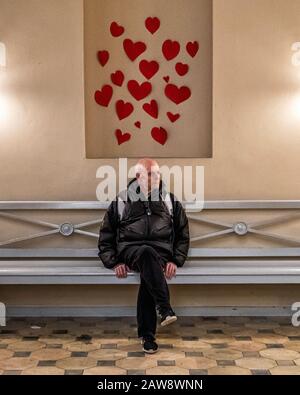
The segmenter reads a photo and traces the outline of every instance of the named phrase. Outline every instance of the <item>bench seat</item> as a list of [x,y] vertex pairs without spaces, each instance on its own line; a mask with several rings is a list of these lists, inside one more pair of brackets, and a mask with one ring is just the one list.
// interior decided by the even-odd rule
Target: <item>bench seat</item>
[[[178,268],[176,277],[171,280],[168,280],[169,284],[300,284],[300,259],[286,261],[283,259],[262,260],[242,259],[231,260],[217,259],[188,259],[183,268]],[[0,284],[120,284],[139,284],[139,273],[129,272],[127,278],[121,279],[116,278],[113,270],[109,270],[103,266],[100,260],[83,259],[75,260],[65,260],[41,259],[30,260],[0,259]]]

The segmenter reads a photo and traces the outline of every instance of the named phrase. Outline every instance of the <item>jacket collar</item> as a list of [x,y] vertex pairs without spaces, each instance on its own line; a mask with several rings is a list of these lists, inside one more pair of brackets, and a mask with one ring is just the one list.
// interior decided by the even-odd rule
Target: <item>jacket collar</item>
[[143,200],[148,200],[150,199],[156,201],[162,199],[164,200],[167,194],[168,194],[166,185],[164,181],[160,179],[159,188],[155,188],[151,191],[149,191],[147,198],[145,196],[141,190],[136,177],[135,177],[131,180],[130,180],[127,186],[127,190],[128,196],[130,200],[138,200],[140,196]]

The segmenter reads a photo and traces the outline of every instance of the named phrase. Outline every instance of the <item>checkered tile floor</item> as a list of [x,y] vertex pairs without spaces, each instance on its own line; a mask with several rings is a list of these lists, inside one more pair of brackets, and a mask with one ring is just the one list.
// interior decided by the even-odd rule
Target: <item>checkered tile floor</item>
[[0,327],[0,374],[7,375],[21,374],[25,375],[48,374],[120,375],[133,374],[141,375],[164,374],[168,375],[195,374],[251,374],[255,375],[278,374],[300,374],[300,327],[292,327],[289,318],[241,318],[237,317],[217,318],[179,317],[178,321],[167,327],[158,327],[157,336],[160,351],[151,355],[143,353],[137,334],[136,321],[134,317],[128,318],[30,319],[10,319],[5,327]]

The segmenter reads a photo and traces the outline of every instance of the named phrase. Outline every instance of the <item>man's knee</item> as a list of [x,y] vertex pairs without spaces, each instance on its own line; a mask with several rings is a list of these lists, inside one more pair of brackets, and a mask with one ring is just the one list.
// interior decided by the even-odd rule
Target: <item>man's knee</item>
[[160,265],[161,261],[161,259],[157,252],[156,251],[152,246],[144,245],[145,246],[141,246],[140,255],[140,261],[139,259],[140,264],[141,264],[147,263],[147,265],[151,264],[157,266],[155,265]]
[[140,253],[141,257],[143,255],[144,257],[144,255],[152,257],[157,257],[157,253],[155,249],[151,246],[147,245],[144,245],[140,247]]

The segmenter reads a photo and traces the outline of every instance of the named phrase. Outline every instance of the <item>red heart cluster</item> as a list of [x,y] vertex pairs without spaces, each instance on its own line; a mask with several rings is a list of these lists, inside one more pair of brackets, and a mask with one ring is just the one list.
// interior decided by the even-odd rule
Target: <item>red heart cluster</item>
[[[148,81],[140,83],[134,79],[127,82],[127,88],[132,97],[138,102],[148,97],[152,91],[152,83],[149,81],[158,73],[160,68],[159,63],[155,60],[150,60],[142,59],[139,63],[139,69],[141,73]],[[165,95],[169,100],[178,105],[191,98],[191,89],[185,86],[179,87],[174,84],[170,83],[170,76],[164,76],[163,79],[167,84],[164,90]],[[123,49],[128,58],[133,62],[142,54],[147,50],[146,43],[139,41],[135,42],[128,38],[123,40]],[[181,50],[181,46],[179,42],[168,39],[162,43],[162,54],[167,61],[171,61],[177,57]],[[95,92],[94,97],[97,104],[104,107],[108,107],[115,91],[111,85],[105,84],[101,89]],[[134,104],[120,100],[116,100],[115,104],[115,108],[117,116],[120,121],[130,116],[134,111]],[[151,131],[151,135],[154,140],[163,145],[165,144],[168,138],[168,132],[162,127],[154,126]],[[159,113],[159,107],[157,101],[153,99],[142,105],[142,109],[150,116],[155,119],[158,119]],[[145,21],[145,27],[153,36],[160,27],[160,20],[156,17],[148,17]],[[115,86],[122,87],[125,80],[125,75],[120,69],[111,74],[111,81]],[[124,27],[113,21],[110,26],[111,35],[116,38],[122,36],[125,31]],[[118,128],[115,132],[115,136],[119,145],[131,139],[131,132],[123,132]],[[199,45],[197,41],[187,43],[185,48],[190,57],[194,58],[199,50]],[[97,53],[98,62],[104,67],[109,62],[110,54],[108,50],[102,50]],[[186,75],[189,71],[189,65],[178,61],[175,66],[176,73],[181,77]],[[174,114],[169,111],[166,114],[171,123],[176,122],[180,117],[179,113]],[[141,122],[137,120],[134,124],[139,130],[141,127]]]

